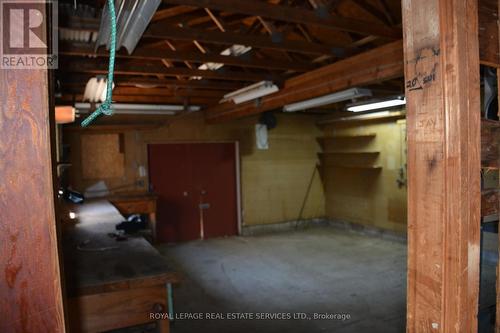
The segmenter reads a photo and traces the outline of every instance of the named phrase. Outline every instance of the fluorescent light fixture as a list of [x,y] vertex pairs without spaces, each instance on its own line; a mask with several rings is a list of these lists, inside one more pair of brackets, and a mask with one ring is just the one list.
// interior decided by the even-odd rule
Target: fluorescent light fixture
[[[147,27],[162,0],[115,0],[116,14],[117,29],[116,42],[116,49],[119,50],[122,46],[126,48],[128,55],[132,53]],[[102,16],[96,46],[96,51],[99,46],[104,45],[109,49],[110,34],[109,13],[108,5],[105,5]]]
[[400,96],[402,97],[393,98],[388,100],[382,101],[373,101],[371,102],[358,105],[352,105],[347,107],[347,110],[353,112],[360,112],[373,110],[387,108],[404,105],[406,104],[406,100],[404,96]]
[[[198,111],[202,108],[199,106],[188,106],[186,107],[182,105],[163,105],[141,104],[132,104],[112,103],[113,114],[118,114],[146,115],[174,115],[179,112],[186,110],[192,112]],[[75,108],[81,113],[89,113],[91,109],[91,103],[75,103]],[[99,104],[96,104],[95,107],[99,107]]]
[[287,105],[284,106],[283,111],[288,112],[293,112],[303,110],[335,103],[366,96],[372,96],[372,92],[368,89],[358,88],[352,88],[346,90],[334,93],[311,99]]
[[220,101],[221,103],[227,101],[232,100],[235,104],[239,104],[248,101],[256,99],[273,93],[279,91],[279,88],[271,81],[261,81],[261,82],[254,84],[233,92],[226,94],[222,100]]

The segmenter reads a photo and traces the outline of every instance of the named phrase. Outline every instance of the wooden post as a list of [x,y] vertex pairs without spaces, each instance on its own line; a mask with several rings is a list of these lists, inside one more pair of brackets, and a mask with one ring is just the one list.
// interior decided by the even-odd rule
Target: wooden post
[[402,0],[405,59],[405,78],[408,119],[408,283],[407,333],[431,332],[477,332],[477,326],[480,236],[480,93],[479,70],[478,21],[477,0]]
[[54,116],[49,110],[49,94],[47,70],[17,69],[0,69],[0,311],[0,333],[19,332],[65,332],[56,232],[53,183],[51,157],[49,115],[53,120]]

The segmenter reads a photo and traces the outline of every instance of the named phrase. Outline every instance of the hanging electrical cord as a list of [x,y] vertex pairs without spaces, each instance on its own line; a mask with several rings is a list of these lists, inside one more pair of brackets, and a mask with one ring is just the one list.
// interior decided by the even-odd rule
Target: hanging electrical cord
[[112,115],[113,111],[111,107],[112,105],[112,98],[113,82],[115,61],[116,47],[116,18],[115,11],[114,0],[108,0],[109,13],[110,19],[111,30],[110,37],[110,51],[108,72],[107,87],[107,92],[105,101],[90,115],[82,121],[81,126],[86,127],[90,124],[96,119],[103,114],[106,115]]

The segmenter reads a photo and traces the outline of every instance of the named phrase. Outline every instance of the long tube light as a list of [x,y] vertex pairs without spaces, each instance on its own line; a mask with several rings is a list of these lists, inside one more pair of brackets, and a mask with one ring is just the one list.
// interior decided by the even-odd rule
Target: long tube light
[[232,100],[235,104],[239,104],[248,101],[256,99],[273,93],[279,91],[279,88],[271,81],[262,81],[257,83],[238,90],[225,95],[221,102]]
[[[182,105],[166,105],[138,104],[129,104],[113,103],[113,112],[116,114],[125,114],[148,115],[174,115],[179,112],[186,110],[192,112],[198,111],[201,109],[200,106],[188,106],[186,107]],[[75,107],[78,111],[82,113],[86,113],[90,112],[91,107],[91,103],[75,103]],[[98,107],[98,104],[95,106]]]
[[352,105],[347,107],[347,110],[353,112],[360,112],[373,110],[387,108],[404,105],[406,104],[406,98],[404,97],[396,97],[398,98],[393,98],[388,100],[371,102],[358,105]]
[[372,96],[372,93],[370,89],[356,88],[352,88],[334,93],[311,99],[291,104],[286,105],[283,107],[283,111],[288,112],[293,112],[312,108],[344,101],[361,97]]

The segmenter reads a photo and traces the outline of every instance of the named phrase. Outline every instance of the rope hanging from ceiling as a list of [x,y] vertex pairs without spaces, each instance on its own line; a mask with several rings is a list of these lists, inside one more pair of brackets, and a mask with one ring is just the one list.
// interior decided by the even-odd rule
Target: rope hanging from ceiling
[[112,115],[113,112],[112,107],[112,92],[113,88],[114,68],[115,64],[116,44],[116,18],[115,11],[114,0],[108,0],[109,13],[111,29],[110,38],[110,54],[108,71],[107,86],[107,92],[105,101],[90,115],[82,121],[81,126],[86,127],[92,123],[96,119],[103,114],[106,115]]

